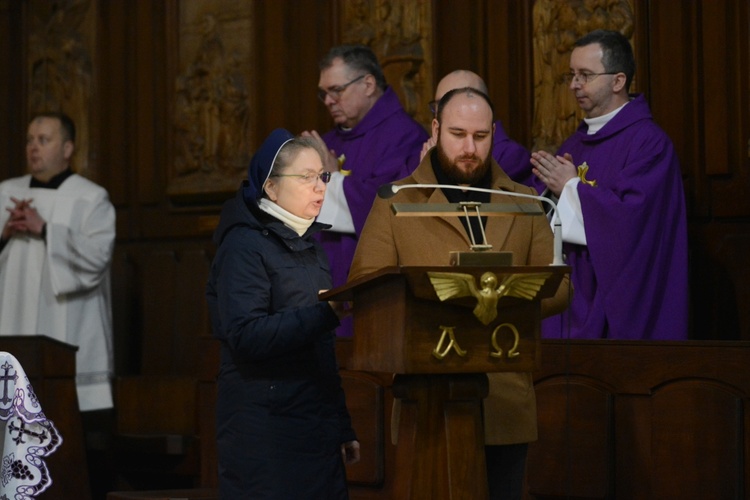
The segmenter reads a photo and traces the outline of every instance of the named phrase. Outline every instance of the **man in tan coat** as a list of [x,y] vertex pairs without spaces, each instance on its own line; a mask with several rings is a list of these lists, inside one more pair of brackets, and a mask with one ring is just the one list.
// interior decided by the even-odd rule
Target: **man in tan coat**
[[[354,279],[388,266],[416,266],[449,265],[449,251],[469,249],[471,241],[464,217],[396,217],[391,210],[391,203],[457,203],[461,201],[479,201],[483,203],[539,203],[532,199],[451,189],[418,188],[402,190],[390,200],[377,199],[366,221],[355,255],[349,278]],[[462,185],[536,195],[532,188],[513,182],[491,157],[494,115],[490,99],[480,91],[470,88],[450,90],[440,101],[437,115],[432,124],[432,133],[437,145],[429,151],[413,174],[396,184],[439,184]],[[531,373],[497,373],[489,374],[490,392],[484,403],[485,438],[490,498],[522,498],[524,471],[528,443],[537,439],[536,404]],[[553,236],[545,216],[484,217],[486,236],[494,251],[512,251],[514,265],[549,265],[553,257]],[[559,313],[566,307],[568,296],[567,278],[561,285],[555,297],[542,301],[543,316]],[[472,232],[481,240],[481,230],[477,225]]]

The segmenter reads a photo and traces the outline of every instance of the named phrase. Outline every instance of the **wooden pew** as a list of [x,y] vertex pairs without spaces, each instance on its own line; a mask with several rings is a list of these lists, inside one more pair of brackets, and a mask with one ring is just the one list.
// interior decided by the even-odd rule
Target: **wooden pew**
[[747,496],[750,479],[750,342],[670,342],[564,341],[543,341],[541,368],[535,374],[540,432],[538,441],[530,447],[527,469],[528,492],[536,499],[555,498],[742,498]]

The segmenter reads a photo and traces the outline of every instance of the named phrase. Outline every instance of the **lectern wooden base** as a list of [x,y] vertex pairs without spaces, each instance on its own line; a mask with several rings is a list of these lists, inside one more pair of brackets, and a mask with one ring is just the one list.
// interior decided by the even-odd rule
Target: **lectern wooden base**
[[401,400],[395,483],[395,498],[418,500],[486,500],[488,496],[481,407],[481,402],[488,392],[488,377],[484,374],[462,374],[438,375],[396,375],[393,387],[394,396]]
[[352,301],[354,328],[352,357],[347,365],[349,369],[394,374],[393,395],[401,403],[393,497],[399,500],[434,499],[459,500],[487,500],[488,492],[481,400],[489,393],[488,372],[531,372],[538,366],[541,313],[540,300],[553,296],[569,268],[561,266],[455,267],[410,267],[383,268],[320,296],[322,300]]

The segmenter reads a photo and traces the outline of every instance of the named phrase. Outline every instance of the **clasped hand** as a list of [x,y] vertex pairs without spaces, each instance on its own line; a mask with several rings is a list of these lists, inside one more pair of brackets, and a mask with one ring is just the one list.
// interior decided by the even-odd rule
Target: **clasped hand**
[[322,158],[323,166],[324,170],[328,172],[336,172],[340,171],[340,167],[335,150],[329,149],[322,138],[317,131],[314,130],[310,131],[303,131],[300,135],[304,137],[308,137],[318,142],[321,151],[329,151],[325,158]]
[[19,199],[10,197],[14,204],[12,207],[6,207],[6,210],[11,214],[2,231],[2,239],[6,241],[17,234],[30,234],[40,236],[45,223],[35,208],[31,205],[32,199]]
[[[329,305],[340,320],[348,316],[352,313],[352,303],[347,301],[328,301]],[[328,291],[328,289],[322,289],[324,290],[319,290],[319,294],[322,294]]]
[[541,150],[531,153],[531,162],[534,167],[532,171],[541,181],[545,183],[552,193],[559,198],[560,195],[566,183],[571,179],[577,176],[577,170],[573,162],[572,156],[568,153],[563,156],[555,156],[545,151]]

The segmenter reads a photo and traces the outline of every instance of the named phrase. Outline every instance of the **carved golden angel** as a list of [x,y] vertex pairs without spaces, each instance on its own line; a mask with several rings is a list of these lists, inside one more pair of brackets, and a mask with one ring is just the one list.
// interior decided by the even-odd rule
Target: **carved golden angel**
[[477,304],[473,311],[474,315],[486,326],[497,317],[497,304],[499,299],[505,296],[510,296],[530,300],[534,299],[546,280],[550,277],[552,273],[512,274],[505,277],[498,287],[498,277],[493,272],[485,272],[480,278],[480,289],[475,284],[475,279],[471,274],[458,273],[428,272],[428,276],[439,299],[443,301],[454,298],[472,296],[477,299]]

